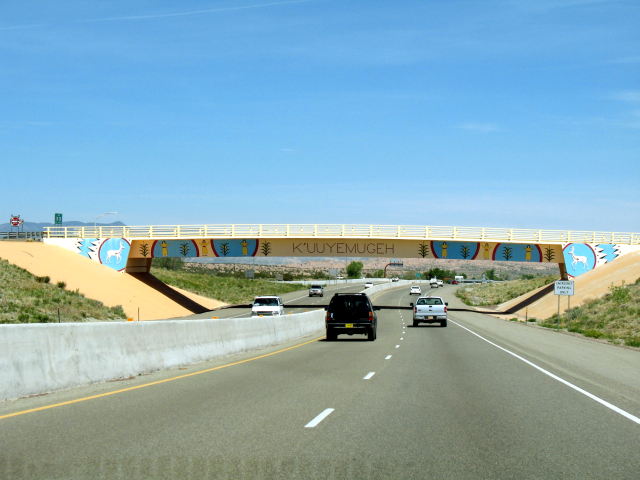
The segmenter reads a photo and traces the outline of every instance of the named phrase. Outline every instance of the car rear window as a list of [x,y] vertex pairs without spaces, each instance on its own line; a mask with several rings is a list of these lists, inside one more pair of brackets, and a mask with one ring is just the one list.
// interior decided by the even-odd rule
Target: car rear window
[[273,298],[256,298],[254,302],[254,306],[278,306],[278,302],[277,299]]
[[320,289],[323,287],[319,285],[313,285],[309,288],[314,289]]
[[357,297],[339,297],[332,299],[330,305],[330,309],[337,313],[349,312],[356,314],[362,314],[366,315],[370,310],[369,305],[366,299]]
[[421,298],[417,300],[416,305],[442,305],[443,303],[441,299],[439,298]]

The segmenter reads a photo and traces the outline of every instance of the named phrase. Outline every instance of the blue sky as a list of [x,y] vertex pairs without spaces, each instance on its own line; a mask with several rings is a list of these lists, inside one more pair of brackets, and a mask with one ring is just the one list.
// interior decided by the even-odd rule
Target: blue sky
[[21,214],[26,221],[53,221],[54,212],[63,212],[65,220],[92,221],[103,212],[120,212],[101,221],[121,220],[129,225],[219,223],[362,223],[551,228],[640,232],[640,2],[633,0],[401,0],[282,0],[25,1],[3,0],[0,4],[0,154],[5,181],[0,192],[1,214]]

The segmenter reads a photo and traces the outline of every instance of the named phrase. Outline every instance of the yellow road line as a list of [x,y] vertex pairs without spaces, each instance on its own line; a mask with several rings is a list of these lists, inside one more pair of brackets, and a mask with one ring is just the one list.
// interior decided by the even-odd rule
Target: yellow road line
[[143,384],[103,393],[67,401],[25,410],[3,415],[0,415],[0,420],[59,407],[110,396],[152,386],[170,382],[177,380],[194,376],[253,361],[268,357],[294,349],[298,348],[317,341],[325,337],[318,337],[311,340],[269,353],[230,363],[210,368],[176,376]]

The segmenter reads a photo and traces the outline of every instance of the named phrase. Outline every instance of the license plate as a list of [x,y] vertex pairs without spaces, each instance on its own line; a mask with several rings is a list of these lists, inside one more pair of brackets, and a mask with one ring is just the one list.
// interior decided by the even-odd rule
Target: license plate
[[353,328],[353,324],[345,324],[345,328]]

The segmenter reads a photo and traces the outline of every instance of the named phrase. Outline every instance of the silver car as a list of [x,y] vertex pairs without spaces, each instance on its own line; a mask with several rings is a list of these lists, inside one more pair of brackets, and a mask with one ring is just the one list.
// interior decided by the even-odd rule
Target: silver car
[[323,297],[324,292],[323,291],[323,286],[321,285],[311,285],[308,292],[308,297],[317,296]]

